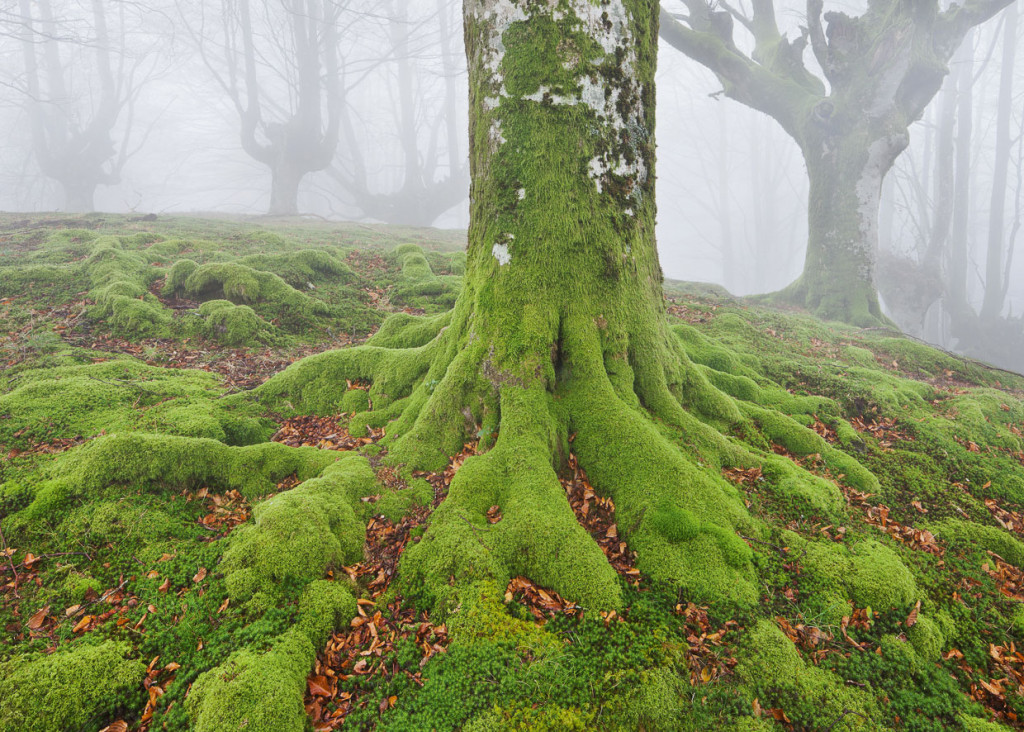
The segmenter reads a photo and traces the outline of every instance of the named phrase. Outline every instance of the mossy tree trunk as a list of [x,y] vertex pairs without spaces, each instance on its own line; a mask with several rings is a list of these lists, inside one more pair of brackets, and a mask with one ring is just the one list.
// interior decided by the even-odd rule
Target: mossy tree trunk
[[[596,542],[578,525],[557,477],[572,451],[597,491],[613,499],[621,538],[639,553],[638,567],[652,577],[680,585],[699,601],[749,606],[758,599],[750,551],[736,531],[756,531],[737,492],[718,473],[721,465],[757,465],[757,460],[720,433],[747,432],[751,420],[692,363],[666,320],[654,233],[654,80],[658,24],[657,0],[562,0],[556,4],[519,0],[466,0],[464,8],[470,86],[471,218],[465,286],[452,312],[429,320],[393,316],[367,345],[301,360],[258,390],[260,399],[289,408],[336,414],[339,385],[352,378],[372,380],[373,410],[353,418],[352,429],[387,425],[387,460],[406,471],[443,469],[465,441],[479,439],[479,455],[466,460],[454,477],[446,500],[434,511],[426,536],[405,552],[399,582],[402,592],[428,607],[452,606],[460,589],[482,579],[503,583],[519,573],[589,607],[617,607],[621,601],[618,578]],[[500,507],[501,521],[487,522],[490,507]]]
[[839,133],[826,122],[813,120],[814,129],[806,131],[803,151],[810,183],[808,213],[809,234],[803,273],[800,279],[784,293],[783,297],[805,306],[820,317],[869,326],[884,320],[875,286],[875,270],[878,248],[878,222],[882,181],[897,157],[910,141],[905,129],[892,133],[870,129],[871,125],[859,121]]
[[[804,305],[820,316],[862,325],[882,323],[874,275],[881,180],[907,144],[908,130],[940,88],[950,58],[970,28],[990,18],[1012,0],[972,0],[940,12],[938,0],[913,3],[891,0],[871,3],[861,16],[851,17],[841,12],[823,13],[823,0],[807,0],[807,27],[792,41],[779,31],[772,0],[755,0],[750,17],[725,4],[720,11],[701,0],[682,0],[690,13],[682,20],[662,11],[663,38],[671,45],[712,70],[723,84],[726,95],[774,118],[801,147],[810,176],[809,235],[805,269],[800,279],[778,295],[782,299]],[[753,39],[754,49],[748,56],[734,42],[734,22],[740,23]],[[802,56],[810,45],[821,70],[821,79],[807,69]]]

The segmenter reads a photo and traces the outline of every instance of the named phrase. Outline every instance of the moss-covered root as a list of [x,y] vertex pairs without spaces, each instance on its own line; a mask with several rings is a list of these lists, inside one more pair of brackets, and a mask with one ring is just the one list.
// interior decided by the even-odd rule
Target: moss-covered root
[[291,448],[273,442],[244,447],[229,447],[216,440],[135,433],[101,437],[61,457],[54,465],[50,479],[40,483],[31,504],[16,516],[30,523],[63,511],[72,499],[113,484],[184,487],[191,487],[203,484],[238,490],[249,499],[274,492],[277,482],[295,473],[303,480],[319,474],[339,456],[310,448]]
[[751,632],[746,641],[737,671],[763,706],[766,702],[785,709],[795,724],[808,729],[825,729],[832,725],[837,729],[860,730],[883,730],[874,720],[879,719],[880,715],[874,700],[868,693],[842,684],[836,677],[823,669],[805,664],[794,644],[770,621],[761,620]]
[[376,478],[366,459],[362,455],[348,454],[326,469],[323,474],[257,505],[253,512],[254,521],[238,528],[233,534],[222,565],[230,596],[236,601],[254,601],[258,607],[322,576],[329,566],[356,562],[361,558],[365,534],[364,523],[357,517],[355,509],[361,498],[375,492]]
[[320,581],[309,585],[301,600],[299,621],[297,625],[274,640],[269,649],[261,652],[246,648],[231,655],[225,663],[201,675],[193,685],[186,704],[195,732],[300,732],[307,728],[308,719],[303,705],[306,677],[320,648],[331,631],[344,625],[355,613],[355,601],[349,591],[334,583]]
[[26,732],[50,732],[60,730],[99,729],[108,717],[121,708],[131,706],[131,696],[139,690],[146,670],[145,662],[126,658],[131,649],[127,643],[108,641],[96,645],[82,646],[48,655],[20,656],[0,665],[0,730]]
[[[402,591],[423,604],[450,610],[456,597],[457,587],[478,580],[492,580],[504,586],[511,577],[521,574],[589,608],[620,608],[621,598],[615,574],[598,546],[576,521],[552,466],[552,450],[561,429],[552,416],[552,397],[540,387],[531,389],[511,388],[501,391],[501,433],[494,448],[486,454],[468,459],[455,476],[446,500],[433,514],[430,529],[421,542],[407,549],[400,578]],[[486,514],[493,505],[499,508],[502,520],[490,525]]]
[[750,607],[757,599],[750,549],[736,531],[757,532],[734,486],[717,475],[717,455],[710,455],[711,472],[687,460],[642,411],[619,399],[600,361],[594,357],[595,344],[578,337],[572,347],[573,378],[566,382],[564,392],[570,415],[570,428],[577,434],[572,446],[596,489],[613,498],[620,533],[638,553],[638,567],[655,579],[667,580],[684,588],[690,597],[703,601]]

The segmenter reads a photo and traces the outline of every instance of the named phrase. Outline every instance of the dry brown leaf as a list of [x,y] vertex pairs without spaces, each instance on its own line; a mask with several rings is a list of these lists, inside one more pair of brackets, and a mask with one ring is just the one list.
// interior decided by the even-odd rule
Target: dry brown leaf
[[193,581],[196,583],[202,582],[207,575],[207,570],[205,567],[201,567],[193,578]]
[[917,623],[919,613],[921,605],[921,600],[919,599],[906,620],[906,627],[910,628]]
[[26,625],[30,630],[37,630],[44,624],[46,617],[50,609],[50,605],[47,605],[31,616]]
[[74,627],[72,630],[73,633],[83,632],[88,626],[96,617],[92,615],[85,615]]
[[323,676],[312,676],[307,679],[307,684],[311,695],[316,696],[331,697],[332,693],[330,689],[330,682]]

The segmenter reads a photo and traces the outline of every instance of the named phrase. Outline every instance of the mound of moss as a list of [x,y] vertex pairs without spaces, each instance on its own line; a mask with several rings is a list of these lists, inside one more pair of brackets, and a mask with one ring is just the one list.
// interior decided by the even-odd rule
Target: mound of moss
[[129,659],[133,651],[128,643],[107,641],[94,645],[81,645],[48,655],[39,654],[18,656],[0,664],[0,729],[30,732],[46,732],[98,728],[117,711],[134,707],[138,704],[142,689],[141,683],[146,671],[145,661]]

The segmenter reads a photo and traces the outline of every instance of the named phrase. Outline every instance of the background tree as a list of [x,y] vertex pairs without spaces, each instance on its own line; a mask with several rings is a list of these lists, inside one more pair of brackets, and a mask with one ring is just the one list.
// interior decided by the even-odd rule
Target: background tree
[[347,6],[334,0],[284,0],[254,4],[247,0],[223,0],[211,8],[209,3],[179,3],[179,12],[207,68],[232,101],[239,117],[241,145],[247,154],[271,170],[271,188],[268,214],[291,215],[299,213],[298,198],[300,183],[307,174],[325,169],[332,161],[338,142],[341,99],[339,80],[339,21]]
[[353,108],[343,108],[342,128],[346,146],[328,173],[342,187],[342,198],[351,201],[362,216],[392,224],[428,226],[446,211],[465,200],[469,186],[468,158],[465,153],[465,106],[457,96],[464,82],[465,64],[456,48],[458,20],[451,16],[459,11],[459,4],[448,0],[437,0],[433,6],[402,0],[385,3],[388,46],[387,54],[379,60],[373,84],[365,85],[373,90],[364,108],[389,110],[394,133],[392,147],[399,151],[390,190],[382,188],[389,184],[372,178],[367,169],[380,163],[381,146],[367,145],[362,133],[367,133],[365,116],[362,130],[358,129]]
[[[140,8],[128,3],[93,0],[84,14],[76,7],[56,6],[49,0],[20,0],[20,34],[24,72],[22,92],[28,109],[34,156],[43,174],[59,183],[64,195],[63,209],[70,211],[93,211],[97,186],[118,184],[122,168],[132,152],[130,147],[136,99],[154,70],[149,54],[130,50],[128,42],[129,25]],[[113,139],[120,129],[120,141]]]
[[[792,41],[779,30],[773,0],[753,0],[751,15],[722,2],[720,10],[702,0],[683,0],[688,13],[681,17],[662,11],[662,34],[669,44],[711,69],[722,83],[726,95],[773,117],[800,146],[810,179],[808,245],[803,275],[782,294],[787,300],[804,305],[822,317],[869,325],[883,320],[874,282],[880,188],[885,174],[909,143],[908,125],[917,120],[941,86],[949,60],[967,32],[1006,6],[1011,0],[973,0],[941,12],[937,0],[916,4],[901,0],[875,0],[856,18],[834,10],[823,15],[823,0],[807,0],[807,26]],[[734,19],[748,32],[754,46],[749,54],[741,50],[734,37]],[[809,44],[822,74],[819,78],[803,62]]]

